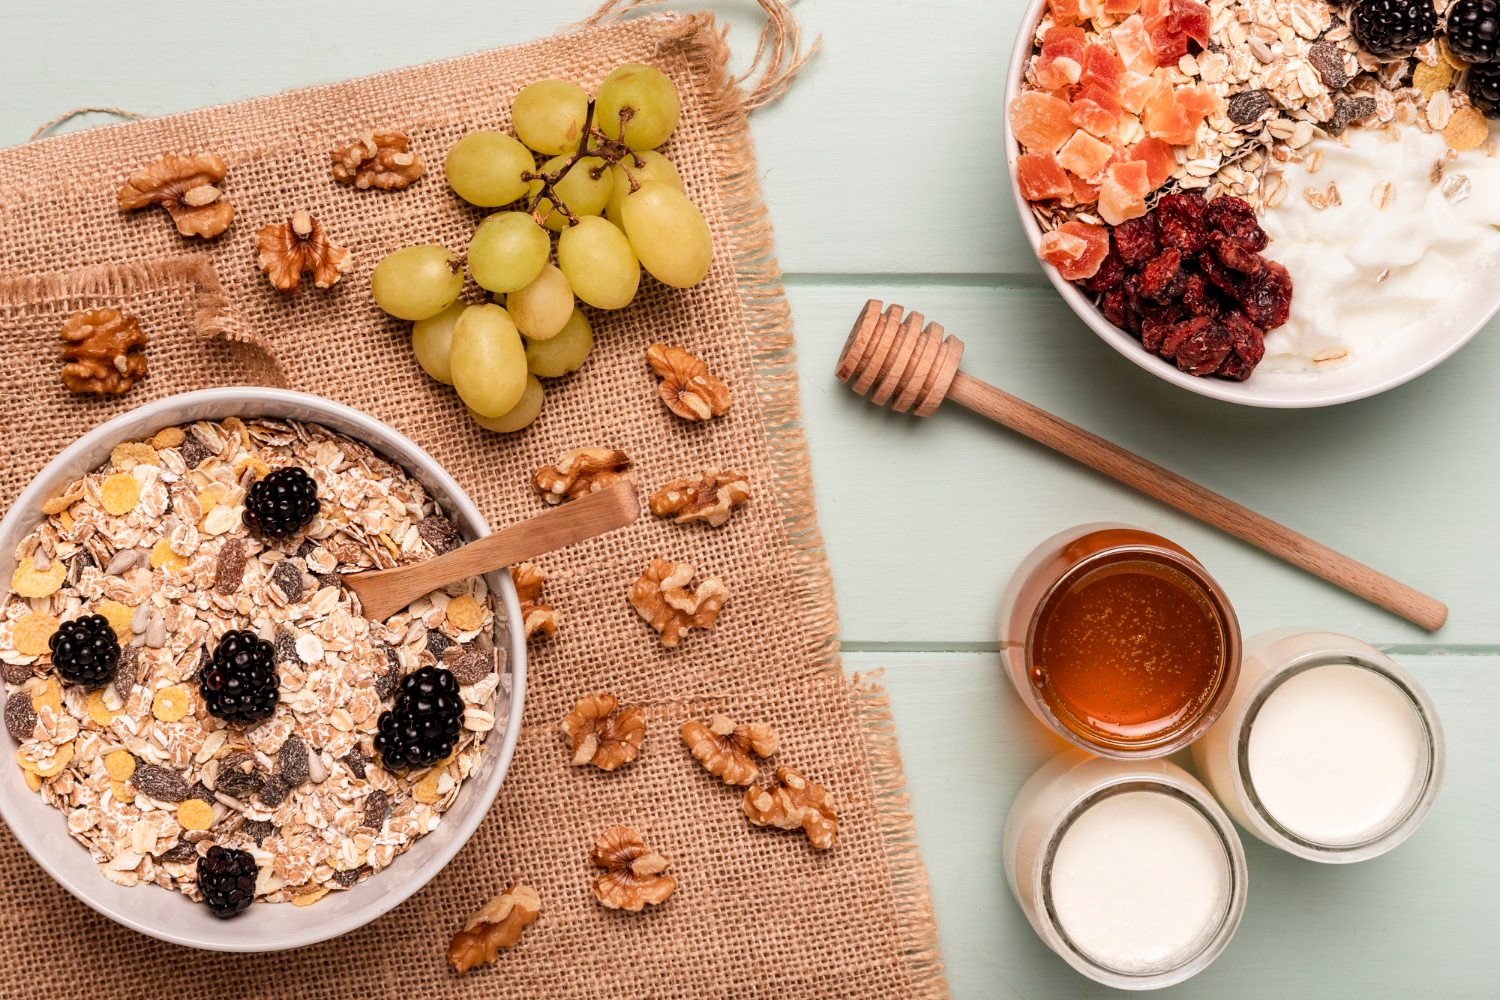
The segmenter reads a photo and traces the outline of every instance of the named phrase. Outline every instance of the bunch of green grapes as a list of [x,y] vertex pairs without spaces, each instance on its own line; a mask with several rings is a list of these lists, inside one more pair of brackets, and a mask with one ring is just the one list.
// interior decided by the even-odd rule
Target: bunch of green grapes
[[[686,289],[702,282],[712,262],[712,236],[702,215],[686,195],[676,167],[658,150],[679,123],[680,99],[672,80],[654,67],[629,63],[608,74],[593,99],[576,83],[543,79],[518,93],[511,108],[515,134],[481,130],[464,135],[449,151],[443,167],[454,193],[473,205],[496,209],[475,230],[464,262],[440,245],[417,245],[395,251],[379,262],[371,279],[375,302],[387,313],[413,322],[413,348],[422,368],[435,379],[453,385],[475,420],[487,429],[512,432],[528,426],[542,410],[544,379],[578,371],[593,347],[592,330],[579,302],[603,311],[626,307],[636,297],[643,269],[665,285]],[[496,300],[471,306],[460,301],[466,263],[469,277]]]

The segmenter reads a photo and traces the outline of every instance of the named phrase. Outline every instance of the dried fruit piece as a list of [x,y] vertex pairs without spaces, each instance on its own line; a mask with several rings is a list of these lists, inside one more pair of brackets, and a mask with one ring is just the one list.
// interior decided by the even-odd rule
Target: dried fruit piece
[[658,905],[666,901],[676,889],[676,880],[665,872],[671,864],[667,858],[647,848],[639,833],[631,828],[621,826],[604,831],[589,855],[591,862],[605,871],[593,883],[594,894],[605,907],[636,912],[648,905]]
[[570,743],[573,766],[591,764],[605,771],[612,771],[638,757],[647,730],[642,714],[636,706],[621,706],[612,694],[602,693],[580,699],[561,723],[561,731]]
[[730,391],[724,382],[710,373],[704,362],[681,348],[655,343],[648,346],[646,355],[648,363],[660,381],[659,395],[670,411],[684,420],[705,421],[722,415],[728,411],[731,402]]
[[809,780],[798,771],[784,766],[776,769],[776,781],[765,786],[753,785],[748,789],[743,801],[743,810],[752,824],[759,827],[771,826],[785,830],[803,829],[813,847],[822,850],[831,849],[837,838],[837,819],[833,797],[823,786]]
[[559,613],[541,600],[541,592],[546,580],[541,570],[531,563],[522,563],[510,567],[510,573],[517,592],[526,639],[538,634],[548,637],[556,634],[560,621]]
[[659,635],[661,644],[669,649],[677,646],[683,637],[694,628],[711,629],[729,596],[723,584],[715,578],[704,579],[695,588],[690,587],[696,571],[688,564],[655,559],[631,587],[629,595],[630,602],[637,612]]
[[1349,75],[1345,67],[1343,51],[1334,44],[1326,40],[1315,42],[1308,50],[1307,58],[1329,91],[1340,91],[1349,83]]
[[144,351],[147,339],[133,316],[128,316],[113,308],[102,308],[74,313],[66,320],[61,331],[63,368],[61,374],[63,384],[70,391],[81,394],[119,396],[147,375],[147,361]]
[[21,691],[13,691],[5,702],[4,717],[6,729],[13,739],[20,741],[32,738],[37,719],[36,710],[29,695]]
[[233,208],[217,186],[227,174],[227,166],[220,157],[208,153],[193,156],[167,155],[131,175],[116,194],[120,209],[130,211],[154,204],[163,205],[182,235],[212,239],[227,229],[234,218]]
[[1129,151],[1129,159],[1145,162],[1147,168],[1148,190],[1155,190],[1169,179],[1176,167],[1176,159],[1169,144],[1158,138],[1148,137],[1135,144]]
[[1033,153],[1055,153],[1073,133],[1076,127],[1072,122],[1070,103],[1055,96],[1037,91],[1027,91],[1017,96],[1010,104],[1009,119],[1014,136],[1025,149]]
[[1057,154],[1057,160],[1060,165],[1077,176],[1086,178],[1094,176],[1107,164],[1114,153],[1114,148],[1108,143],[1096,138],[1082,128],[1074,133]]
[[331,151],[332,171],[336,181],[364,190],[371,188],[394,190],[405,188],[423,175],[425,166],[420,156],[411,150],[408,137],[402,132],[392,130],[367,133],[360,138]]
[[1074,220],[1063,224],[1043,237],[1039,251],[1040,258],[1055,265],[1063,277],[1069,280],[1086,279],[1096,274],[1108,254],[1110,246],[1108,232],[1101,227]]
[[156,692],[152,702],[151,709],[154,717],[161,721],[169,723],[179,721],[187,714],[191,706],[191,695],[184,685],[173,685]]
[[1221,196],[1208,203],[1204,218],[1210,230],[1242,248],[1258,253],[1266,247],[1269,241],[1267,235],[1259,225],[1254,209],[1242,199],[1230,196]]
[[1263,89],[1252,89],[1239,92],[1229,98],[1226,110],[1227,117],[1237,125],[1248,125],[1259,121],[1262,116],[1271,110],[1272,102],[1269,94]]
[[374,790],[366,797],[361,820],[362,825],[378,831],[382,829],[390,809],[390,801],[389,794],[382,790]]
[[672,517],[679,523],[700,522],[717,528],[728,522],[735,507],[746,502],[750,494],[747,480],[738,473],[708,469],[696,477],[686,477],[667,484],[649,498],[649,508],[655,516]]
[[11,589],[16,595],[27,598],[45,598],[56,592],[66,580],[67,566],[63,561],[55,559],[46,562],[44,568],[37,568],[36,558],[28,557],[21,560],[13,572],[11,579]]
[[190,798],[180,804],[176,812],[177,820],[184,830],[195,831],[207,830],[212,826],[213,818],[213,808],[208,802],[197,798]]
[[179,803],[191,796],[191,785],[180,773],[167,768],[139,761],[129,781],[139,792],[151,798],[166,802]]
[[627,478],[623,473],[631,464],[629,457],[621,450],[591,447],[575,450],[564,454],[555,465],[540,467],[533,476],[533,485],[547,503],[557,504],[595,492]]
[[1073,192],[1073,185],[1067,172],[1050,153],[1025,153],[1017,157],[1015,168],[1017,183],[1023,196],[1029,201],[1041,201],[1068,198]]
[[347,249],[336,245],[330,240],[323,226],[305,210],[297,210],[286,223],[265,225],[258,233],[258,263],[274,287],[283,292],[297,291],[303,274],[311,272],[316,288],[331,288],[352,266],[351,254]]
[[471,631],[480,627],[484,619],[484,609],[475,598],[466,593],[458,596],[450,601],[446,609],[446,617],[459,631]]
[[758,723],[736,726],[732,720],[721,714],[713,717],[707,725],[696,721],[688,721],[681,726],[680,734],[692,754],[706,769],[729,785],[750,785],[760,773],[754,758],[768,757],[778,750],[778,737],[768,724]]
[[247,547],[243,538],[233,536],[220,547],[216,562],[216,575],[213,590],[222,595],[231,595],[237,593],[241,586],[247,562]]
[[462,542],[461,534],[452,521],[440,514],[430,514],[418,523],[417,530],[422,539],[439,555],[458,547]]
[[536,890],[523,884],[513,884],[469,917],[462,929],[454,935],[447,952],[448,960],[457,973],[463,974],[475,968],[493,963],[502,949],[509,949],[517,944],[525,928],[538,918],[541,906],[540,897]]

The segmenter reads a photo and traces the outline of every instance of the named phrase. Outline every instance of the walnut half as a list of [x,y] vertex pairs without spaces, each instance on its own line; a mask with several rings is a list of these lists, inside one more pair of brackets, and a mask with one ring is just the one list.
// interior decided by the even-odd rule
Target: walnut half
[[521,563],[510,567],[509,571],[517,591],[525,637],[529,640],[538,633],[547,638],[556,634],[560,623],[560,617],[557,611],[547,604],[542,603],[541,594],[546,578],[540,569],[530,563]]
[[729,785],[750,785],[760,774],[754,758],[765,758],[777,752],[778,736],[768,724],[760,723],[739,726],[722,714],[713,717],[707,725],[694,720],[683,723],[679,733],[692,754],[706,769]]
[[615,827],[602,834],[590,854],[590,861],[605,871],[592,883],[595,896],[606,908],[639,911],[647,905],[658,905],[666,901],[676,889],[676,880],[665,872],[671,861],[647,847],[638,832],[628,827]]
[[705,421],[728,412],[731,400],[729,389],[723,381],[711,374],[703,361],[683,349],[654,342],[647,348],[647,362],[660,380],[659,395],[670,411],[686,421]]
[[465,973],[475,968],[492,963],[497,959],[500,949],[515,947],[524,929],[538,918],[541,907],[540,896],[534,888],[521,884],[515,884],[506,889],[469,917],[463,928],[453,936],[447,952],[448,961],[459,974]]
[[147,340],[136,319],[113,308],[102,308],[75,313],[67,319],[61,332],[63,365],[61,377],[66,388],[75,393],[99,395],[121,395],[147,374],[147,361],[144,351]]
[[330,152],[333,177],[341,183],[363,190],[371,188],[394,190],[405,188],[422,176],[425,170],[422,158],[411,149],[408,136],[400,131],[392,130],[368,133],[349,143],[335,148]]
[[629,595],[630,602],[637,612],[659,634],[661,645],[670,648],[677,646],[683,637],[694,628],[709,629],[713,627],[729,595],[727,590],[719,580],[712,578],[703,579],[694,589],[690,587],[696,572],[691,565],[655,559],[631,587]]
[[747,789],[743,802],[743,810],[752,824],[758,827],[774,827],[785,830],[802,830],[814,848],[825,850],[832,847],[837,837],[837,818],[832,795],[821,785],[811,781],[794,769],[783,766],[776,769],[776,781],[765,786],[757,784]]
[[598,447],[589,447],[571,451],[563,455],[555,465],[538,468],[533,477],[533,485],[547,503],[556,505],[601,490],[626,477],[625,472],[631,465],[630,459],[623,451]]
[[576,766],[591,764],[605,771],[612,771],[638,757],[646,732],[646,724],[638,707],[630,706],[620,707],[618,700],[612,694],[602,693],[580,699],[570,713],[562,720],[561,731],[569,742],[572,754],[571,763]]
[[258,231],[258,263],[274,287],[283,292],[294,292],[300,287],[303,273],[311,271],[316,288],[330,288],[351,268],[351,254],[347,249],[336,245],[329,239],[323,226],[305,210],[297,210],[286,223],[267,225]]
[[163,205],[182,235],[210,239],[223,233],[233,221],[234,210],[217,185],[225,178],[228,168],[222,158],[209,153],[191,156],[167,155],[129,176],[117,193],[120,209],[130,211],[155,204]]
[[697,477],[685,477],[667,484],[649,498],[649,507],[653,514],[662,517],[674,517],[678,523],[700,522],[716,528],[728,522],[735,507],[749,500],[750,492],[746,478],[732,471],[706,470]]

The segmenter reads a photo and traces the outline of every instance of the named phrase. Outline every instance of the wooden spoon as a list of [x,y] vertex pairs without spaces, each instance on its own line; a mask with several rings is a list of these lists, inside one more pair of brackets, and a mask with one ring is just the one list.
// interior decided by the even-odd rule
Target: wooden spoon
[[1442,602],[1189,480],[958,370],[964,344],[958,338],[944,335],[941,327],[895,305],[883,310],[881,301],[871,300],[864,306],[839,359],[835,374],[862,396],[874,389],[871,402],[926,418],[948,399],[1340,587],[1427,630],[1436,631],[1446,620],[1448,609]]
[[363,616],[371,621],[383,621],[408,606],[411,602],[451,582],[495,571],[597,536],[632,523],[639,515],[639,501],[634,482],[627,479],[477,540],[435,558],[390,569],[363,572],[342,577],[359,598]]

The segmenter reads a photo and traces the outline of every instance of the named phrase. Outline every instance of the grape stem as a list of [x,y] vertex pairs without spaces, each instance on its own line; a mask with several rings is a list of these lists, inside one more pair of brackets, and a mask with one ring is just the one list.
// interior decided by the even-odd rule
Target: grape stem
[[[558,195],[556,186],[577,163],[588,155],[602,160],[599,166],[591,168],[590,177],[596,181],[609,168],[629,156],[637,169],[645,166],[644,159],[620,139],[609,138],[593,122],[596,102],[589,100],[578,149],[555,170],[550,172],[524,171],[520,176],[525,181],[541,180],[541,187],[527,203],[526,209],[538,225],[542,225],[552,210],[560,211],[567,219],[570,227],[578,225],[580,220]],[[621,136],[634,113],[634,109],[626,105],[619,112]],[[628,174],[633,194],[639,187],[639,182]],[[545,200],[551,204],[546,212],[540,211],[540,203]],[[596,143],[593,150],[588,149],[591,138]]]

